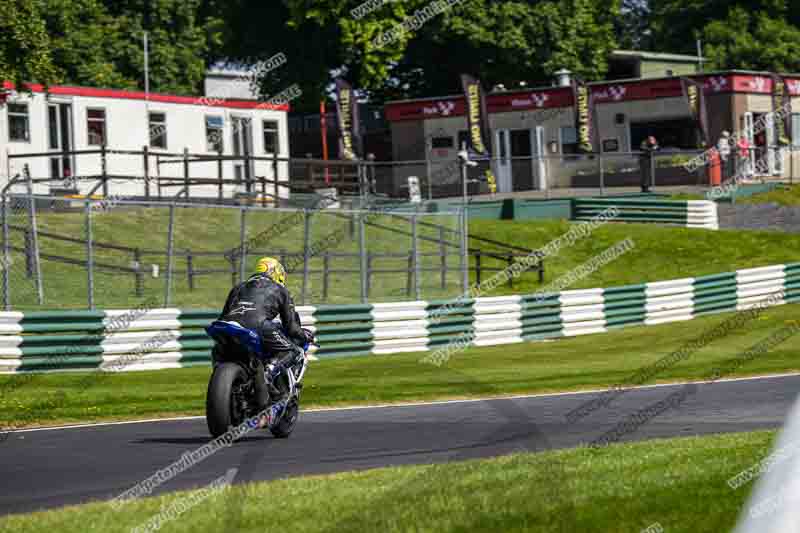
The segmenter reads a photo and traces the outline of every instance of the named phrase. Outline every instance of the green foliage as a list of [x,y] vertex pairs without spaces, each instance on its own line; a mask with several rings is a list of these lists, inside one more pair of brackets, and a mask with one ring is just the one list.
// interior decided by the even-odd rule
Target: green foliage
[[344,3],[334,0],[284,0],[289,9],[289,25],[298,29],[314,23],[322,32],[333,25],[337,30],[337,39],[328,44],[338,51],[334,55],[336,62],[324,65],[326,70],[340,69],[353,82],[379,99],[453,93],[460,90],[459,73],[466,72],[477,74],[488,85],[501,82],[510,85],[521,80],[538,84],[550,79],[555,71],[565,67],[584,77],[596,79],[605,74],[607,53],[615,47],[614,21],[619,12],[620,0],[601,2],[597,0],[550,0],[543,2],[516,0],[466,0],[427,20],[424,25],[383,46],[377,46],[374,39],[432,3],[428,0],[403,0],[384,3],[380,8],[357,20],[352,17],[350,10],[359,5],[361,0]]
[[332,77],[342,75],[376,101],[460,92],[459,73],[472,72],[489,85],[502,83],[511,88],[523,81],[531,85],[548,84],[554,72],[564,67],[591,81],[605,77],[608,53],[618,47],[695,54],[695,39],[702,37],[711,68],[800,71],[800,12],[786,0],[467,0],[450,5],[451,0],[439,0],[443,9],[423,18],[421,25],[381,44],[376,39],[434,5],[434,0],[387,0],[365,16],[353,17],[353,10],[365,0],[147,0],[7,0],[0,15],[0,78],[132,88],[143,88],[142,32],[150,32],[151,87],[155,92],[200,93],[206,67],[221,60],[248,66],[283,52],[289,64],[263,75],[257,82],[262,98],[267,98],[298,82],[304,94],[292,107],[313,111],[330,90]]
[[737,5],[729,13],[726,19],[713,21],[705,27],[705,36],[707,43],[704,51],[716,69],[738,69],[767,70],[781,72],[796,71],[800,69],[800,29],[783,18],[772,16],[764,11],[751,13]]
[[60,74],[50,54],[50,40],[41,13],[40,2],[33,0],[5,0],[0,11],[0,81],[7,80],[14,82],[17,87],[21,88],[25,82],[39,82],[47,85],[57,81]]
[[710,67],[716,69],[747,69],[783,72],[800,70],[800,14],[789,0],[724,0],[713,2],[705,0],[653,0],[648,3],[649,9],[647,26],[651,32],[649,41],[657,51],[695,54],[695,39],[703,39],[704,53],[710,60]]
[[151,89],[155,91],[196,94],[201,88],[207,61],[211,53],[220,47],[222,40],[221,19],[211,14],[206,2],[199,0],[13,0],[0,11],[0,78],[21,81],[62,82],[81,85],[129,88],[144,88],[143,31],[149,31]]

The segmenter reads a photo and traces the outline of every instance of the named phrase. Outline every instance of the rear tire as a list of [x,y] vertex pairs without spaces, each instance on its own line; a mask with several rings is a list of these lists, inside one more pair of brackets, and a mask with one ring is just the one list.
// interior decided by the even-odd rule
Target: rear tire
[[225,362],[216,366],[209,382],[206,401],[206,416],[208,428],[212,436],[216,438],[225,433],[230,427],[240,425],[244,420],[246,415],[233,397],[234,387],[246,384],[249,378],[246,371],[237,363]]
[[270,428],[271,433],[277,438],[288,438],[295,426],[299,415],[299,406],[297,398],[293,398],[288,404],[284,415],[276,425]]

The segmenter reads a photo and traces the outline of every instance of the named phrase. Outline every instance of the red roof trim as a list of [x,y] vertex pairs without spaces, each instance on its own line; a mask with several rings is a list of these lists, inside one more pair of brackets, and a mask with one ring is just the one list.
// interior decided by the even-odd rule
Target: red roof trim
[[[604,104],[636,100],[651,100],[674,97],[682,97],[682,89],[679,77],[653,79],[610,81],[590,84],[590,89],[596,104]],[[570,87],[551,87],[492,94],[487,96],[487,105],[489,114],[520,110],[534,110],[542,108],[568,107],[573,105]],[[463,97],[457,98],[448,97],[439,99],[429,99],[385,104],[385,115],[388,121],[421,120],[451,116],[459,116],[464,114],[464,104]],[[705,94],[735,93],[772,94],[772,81],[769,74],[729,73],[720,74],[695,74],[688,77],[704,84]],[[787,82],[789,95],[800,96],[800,78],[793,76],[782,76]],[[445,114],[438,111],[444,105],[451,106],[454,102],[455,106],[451,113]]]
[[[157,93],[150,93],[148,99],[143,91],[134,91],[72,86],[50,86],[49,93],[55,95],[60,95],[137,100],[155,102],[241,109],[263,109],[283,111],[289,112],[290,108],[289,104],[274,105],[266,102],[243,100],[228,100],[212,97],[182,96]],[[43,84],[30,84],[26,86],[32,91],[38,93],[45,92]],[[7,81],[2,83],[2,87],[6,89],[14,89],[14,85]]]

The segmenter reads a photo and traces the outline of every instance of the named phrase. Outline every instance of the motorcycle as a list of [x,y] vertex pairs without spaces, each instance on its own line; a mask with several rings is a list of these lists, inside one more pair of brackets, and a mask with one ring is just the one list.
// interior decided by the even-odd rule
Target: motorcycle
[[[215,342],[214,352],[214,368],[208,386],[206,402],[206,418],[209,431],[214,438],[262,413],[258,405],[256,392],[258,375],[258,359],[263,359],[262,341],[258,333],[235,322],[216,320],[204,329]],[[275,401],[271,398],[265,412],[269,414],[268,430],[277,438],[287,438],[292,432],[298,419],[300,391],[308,363],[308,350],[312,344],[308,341],[303,347],[303,356],[300,360],[283,363],[272,363],[264,365],[267,387],[289,394],[283,400]]]

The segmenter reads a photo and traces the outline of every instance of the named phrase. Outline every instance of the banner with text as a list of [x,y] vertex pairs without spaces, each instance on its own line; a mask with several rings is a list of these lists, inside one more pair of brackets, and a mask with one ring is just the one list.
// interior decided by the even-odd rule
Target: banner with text
[[595,130],[594,117],[594,104],[589,87],[582,81],[574,78],[572,82],[573,96],[573,101],[575,116],[575,126],[577,134],[578,144],[579,150],[583,152],[593,152],[594,128]]
[[[462,82],[466,103],[466,109],[469,141],[467,148],[471,155],[491,158],[491,143],[485,92],[479,80],[467,74],[461,74]],[[491,193],[496,193],[496,181],[492,171],[489,168],[486,172],[486,179]]]
[[700,148],[708,146],[708,132],[706,106],[703,85],[689,78],[681,78],[682,92],[687,101],[691,117],[695,123],[700,133]]
[[[777,143],[781,146],[789,145],[791,141],[791,98],[784,78],[776,74],[772,74],[773,91],[772,92],[772,105],[776,120],[774,120]],[[784,111],[780,111],[782,107]]]
[[335,80],[337,99],[337,110],[338,122],[340,133],[340,159],[353,160],[359,159],[361,150],[361,140],[359,132],[359,128],[358,105],[356,97],[350,84],[346,81],[340,78]]

